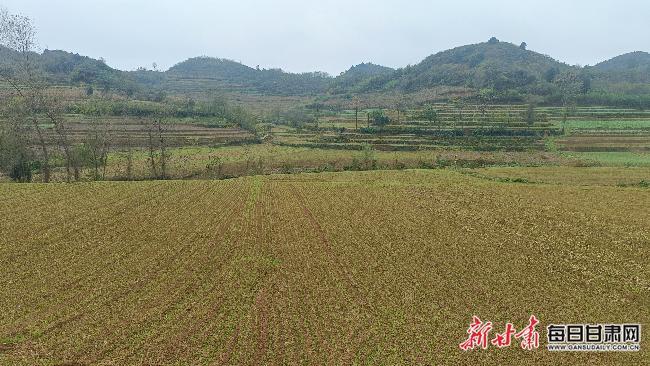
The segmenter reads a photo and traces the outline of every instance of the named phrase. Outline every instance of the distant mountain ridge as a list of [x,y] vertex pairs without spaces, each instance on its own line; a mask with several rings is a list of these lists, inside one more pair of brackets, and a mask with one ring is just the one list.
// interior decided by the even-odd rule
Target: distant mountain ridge
[[[133,71],[123,71],[111,68],[104,61],[63,51],[45,50],[42,54],[34,53],[30,57],[51,82],[60,84],[87,85],[108,90],[115,90],[131,94],[139,90],[163,90],[181,94],[190,92],[204,92],[221,90],[273,95],[311,95],[401,91],[412,92],[443,86],[461,87],[478,90],[487,89],[502,93],[538,94],[547,95],[553,92],[555,78],[564,73],[572,72],[585,79],[585,86],[591,86],[591,79],[600,87],[606,89],[611,85],[631,84],[640,85],[640,89],[647,89],[650,82],[650,54],[643,52],[634,52],[618,56],[592,67],[571,66],[539,53],[528,50],[525,44],[519,46],[492,38],[487,42],[462,46],[433,54],[417,64],[395,69],[371,63],[361,63],[335,77],[319,72],[297,74],[286,72],[280,69],[265,69],[253,68],[232,60],[202,56],[188,59],[163,72],[140,69]],[[0,48],[0,67],[7,67],[17,62],[18,54],[6,48]],[[617,90],[639,90],[639,87],[618,88]]]

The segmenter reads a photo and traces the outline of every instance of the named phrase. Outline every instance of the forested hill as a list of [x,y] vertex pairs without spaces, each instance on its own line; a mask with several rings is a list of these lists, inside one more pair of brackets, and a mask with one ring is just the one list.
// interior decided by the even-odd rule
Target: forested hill
[[[640,105],[650,100],[650,54],[643,52],[636,52],[616,57],[593,67],[572,66],[558,61],[549,56],[528,50],[526,44],[515,45],[492,38],[487,42],[459,47],[437,53],[426,58],[418,64],[364,78],[355,84],[338,83],[346,87],[331,89],[335,93],[366,92],[390,92],[409,93],[444,86],[464,87],[493,99],[505,102],[524,102],[531,99],[550,104],[562,103],[569,92],[573,95],[571,99],[583,104],[596,104],[630,106]],[[345,77],[345,73],[334,81],[334,85]]]
[[622,71],[639,70],[649,72],[650,68],[650,54],[646,52],[638,51],[621,55],[600,63],[595,66],[595,68],[601,71]]
[[618,83],[645,84],[650,83],[650,53],[638,51],[618,56],[598,64],[593,68],[602,78],[606,78],[611,83]]
[[48,82],[60,85],[82,85],[98,91],[114,91],[129,95],[138,93],[145,94],[155,91],[163,91],[175,93],[194,92],[207,92],[215,90],[233,90],[253,93],[279,95],[311,95],[325,93],[332,78],[327,74],[319,72],[298,74],[288,73],[278,69],[255,69],[230,60],[205,57],[192,58],[176,65],[166,72],[153,71],[142,68],[135,71],[123,71],[111,68],[104,61],[63,51],[46,50],[42,53],[31,53],[23,56],[8,48],[0,47],[0,67],[6,72],[10,72],[27,59],[31,67],[37,68]]
[[361,91],[376,88],[370,83],[373,81],[381,80],[381,78],[392,74],[395,70],[391,68],[371,63],[362,63],[352,67],[345,72],[340,74],[332,83],[330,89],[332,92],[337,93],[349,91]]
[[439,86],[463,86],[471,88],[491,88],[498,91],[527,88],[546,82],[552,82],[557,75],[571,67],[542,54],[527,50],[525,44],[517,46],[510,43],[500,42],[493,38],[489,42],[464,46],[441,52],[428,57],[418,64],[397,70],[392,73],[377,76],[372,80],[364,82],[369,89],[400,89],[404,91],[414,91]]
[[172,67],[165,73],[168,78],[168,86],[174,87],[174,81],[183,80],[189,80],[202,81],[206,84],[211,84],[217,87],[241,89],[245,91],[278,95],[306,95],[324,93],[332,78],[325,73],[320,72],[304,73],[298,74],[285,72],[280,69],[267,69],[253,68],[231,60],[208,57],[197,57],[182,62]]
[[540,81],[552,81],[559,71],[566,70],[569,66],[539,53],[527,50],[525,44],[518,46],[493,39],[488,42],[464,46],[441,52],[428,57],[419,64],[404,70],[400,78],[399,85],[406,89],[415,89],[435,85],[450,85],[465,86],[477,88],[493,88],[497,90],[524,87]]
[[41,53],[32,52],[26,55],[21,55],[16,52],[0,45],[0,65],[6,73],[25,62],[41,71],[46,80],[54,84],[71,84],[76,85],[80,84],[89,85],[102,89],[111,89],[125,92],[137,88],[136,84],[125,72],[111,68],[104,61],[63,51],[46,50]]
[[226,59],[207,57],[195,57],[177,64],[169,69],[166,73],[179,77],[217,79],[235,81],[247,81],[254,78],[257,70],[237,62]]

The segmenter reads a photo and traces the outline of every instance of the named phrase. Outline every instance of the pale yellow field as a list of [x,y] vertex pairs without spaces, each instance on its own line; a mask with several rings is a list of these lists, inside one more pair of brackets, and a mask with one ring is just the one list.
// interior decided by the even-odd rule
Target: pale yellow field
[[550,166],[546,167],[493,167],[469,170],[477,174],[488,179],[522,179],[529,182],[538,183],[578,185],[601,185],[622,186],[641,185],[645,182],[650,185],[650,168],[634,167],[580,167],[558,166]]

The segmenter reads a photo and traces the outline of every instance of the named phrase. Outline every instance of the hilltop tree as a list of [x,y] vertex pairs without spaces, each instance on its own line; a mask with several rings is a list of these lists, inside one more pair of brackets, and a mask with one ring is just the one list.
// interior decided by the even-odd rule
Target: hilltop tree
[[527,50],[527,46],[528,46],[526,42],[522,42],[519,47],[521,48],[519,49],[526,50]]

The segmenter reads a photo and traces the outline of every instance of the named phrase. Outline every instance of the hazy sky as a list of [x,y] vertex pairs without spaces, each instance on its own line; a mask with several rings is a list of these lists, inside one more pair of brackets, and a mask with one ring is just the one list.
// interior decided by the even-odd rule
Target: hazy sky
[[460,45],[485,41],[492,36],[517,44],[526,41],[531,49],[571,64],[593,64],[623,53],[637,50],[650,51],[650,0],[498,0],[494,1],[372,0],[235,0],[231,1],[183,0],[0,0],[0,5],[33,18],[38,30],[40,48],[61,49],[97,58],[104,57],[111,66],[126,70],[158,63],[163,70],[190,57],[204,55],[233,59],[253,67],[259,65],[263,68],[278,67],[294,72],[322,70],[335,75],[355,64],[370,62],[396,67],[417,63],[430,54]]

